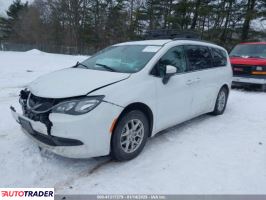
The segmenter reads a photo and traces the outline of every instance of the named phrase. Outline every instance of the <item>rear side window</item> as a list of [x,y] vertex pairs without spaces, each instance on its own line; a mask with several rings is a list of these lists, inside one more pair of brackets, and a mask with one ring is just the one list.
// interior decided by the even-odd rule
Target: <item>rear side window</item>
[[213,57],[213,66],[215,67],[226,66],[227,64],[227,56],[226,52],[220,49],[215,48],[211,48],[211,50]]
[[210,52],[208,47],[195,45],[187,45],[189,46],[185,46],[185,50],[187,58],[188,63],[188,67],[189,71],[192,71],[205,69],[210,68],[213,66],[212,61],[212,56]]

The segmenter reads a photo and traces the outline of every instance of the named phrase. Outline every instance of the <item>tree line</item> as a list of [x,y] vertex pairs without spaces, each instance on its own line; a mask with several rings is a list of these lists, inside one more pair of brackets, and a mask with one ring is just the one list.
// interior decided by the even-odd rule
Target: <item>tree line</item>
[[[112,44],[125,41],[143,39],[148,30],[171,30],[182,31],[186,30],[193,31],[199,34],[202,39],[214,42],[222,45],[228,48],[241,41],[266,39],[266,33],[264,27],[260,26],[259,22],[266,19],[266,0],[35,0],[31,3],[23,3],[19,0],[15,0],[10,6],[6,12],[6,16],[0,17],[0,41],[6,41],[15,43],[32,44],[36,44],[77,47],[78,51],[82,53],[84,49],[90,48],[94,50],[100,49]],[[251,27],[251,22],[256,19],[260,29],[259,31]]]

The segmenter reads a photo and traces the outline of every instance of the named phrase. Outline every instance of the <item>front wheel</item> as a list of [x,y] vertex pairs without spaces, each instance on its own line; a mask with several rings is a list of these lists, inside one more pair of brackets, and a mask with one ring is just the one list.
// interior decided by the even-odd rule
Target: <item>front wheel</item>
[[215,106],[214,111],[210,114],[217,115],[222,115],[224,112],[226,108],[228,97],[229,92],[227,88],[223,87],[219,92],[217,97]]
[[263,84],[265,85],[261,85],[263,86],[261,87],[263,92],[266,92],[266,84]]
[[143,149],[146,143],[148,137],[149,129],[149,124],[147,118],[143,112],[136,110],[127,113],[119,120],[113,133],[112,139],[111,142],[111,155],[113,159],[119,161],[123,161],[130,160],[138,156]]

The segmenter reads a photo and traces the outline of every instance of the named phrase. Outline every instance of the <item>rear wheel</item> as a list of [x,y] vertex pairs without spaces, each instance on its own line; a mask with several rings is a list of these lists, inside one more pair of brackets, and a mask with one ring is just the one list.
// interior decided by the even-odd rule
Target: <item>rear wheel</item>
[[229,93],[227,88],[225,87],[223,87],[219,92],[217,97],[215,106],[214,111],[210,114],[217,115],[222,115],[224,112],[226,108],[228,97],[228,93]]
[[130,160],[138,156],[143,149],[146,143],[148,136],[149,130],[149,126],[147,118],[143,112],[136,110],[127,113],[119,120],[113,133],[113,135],[111,143],[111,154],[112,158],[118,161],[121,161]]

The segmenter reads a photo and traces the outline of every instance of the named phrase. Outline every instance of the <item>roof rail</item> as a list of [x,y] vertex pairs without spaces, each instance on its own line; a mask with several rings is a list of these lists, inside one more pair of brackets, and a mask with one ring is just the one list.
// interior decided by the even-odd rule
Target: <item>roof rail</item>
[[157,30],[152,30],[146,31],[145,36],[145,38],[146,40],[151,39],[170,39],[174,41],[179,40],[185,40],[198,41],[207,43],[212,44],[216,44],[210,41],[202,40],[200,34],[197,33],[193,31],[187,30],[188,31],[183,31],[172,29],[159,29]]
[[191,38],[193,39],[189,38],[174,38],[173,41],[180,40],[187,40],[194,41],[198,42],[196,41],[201,42],[212,44],[217,45],[216,43],[209,41],[198,39]]
[[183,31],[172,29],[158,29],[156,30],[152,30],[146,31],[145,35],[145,39],[171,39],[175,40],[180,39],[188,39],[201,40],[200,35],[195,32],[191,31]]

